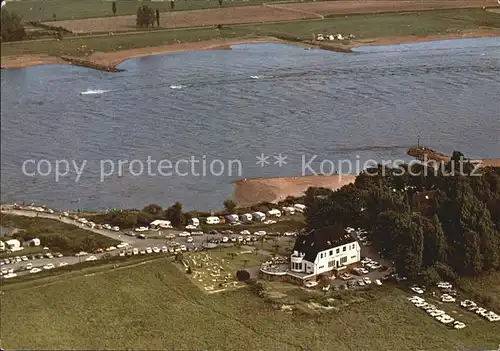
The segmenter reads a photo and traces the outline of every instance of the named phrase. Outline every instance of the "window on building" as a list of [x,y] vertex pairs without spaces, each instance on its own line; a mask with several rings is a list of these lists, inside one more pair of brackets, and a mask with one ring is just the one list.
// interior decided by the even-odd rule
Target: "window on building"
[[343,264],[347,262],[347,256],[342,257],[340,259],[340,263]]
[[347,246],[344,246],[343,248],[343,252],[345,252],[347,250]]
[[332,256],[333,254],[333,250],[330,250],[329,252],[329,256]]
[[339,254],[340,250],[340,248],[337,248],[336,250],[336,254]]
[[334,266],[334,261],[329,261],[328,263],[328,267],[331,268]]

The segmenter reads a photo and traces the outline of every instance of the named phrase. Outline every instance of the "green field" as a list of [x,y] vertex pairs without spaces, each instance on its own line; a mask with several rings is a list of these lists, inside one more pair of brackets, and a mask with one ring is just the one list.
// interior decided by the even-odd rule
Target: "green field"
[[2,347],[30,349],[135,349],[148,350],[349,350],[455,350],[466,347],[496,348],[498,341],[498,331],[478,316],[457,311],[456,317],[468,324],[467,328],[458,332],[441,325],[404,299],[405,294],[397,288],[388,286],[360,296],[357,303],[336,312],[332,311],[311,315],[297,312],[287,313],[276,310],[245,288],[218,294],[206,294],[188,280],[184,273],[167,260],[161,259],[130,268],[117,269],[38,286],[34,285],[27,287],[12,285],[1,295]]
[[[45,218],[18,216],[1,214],[2,226],[9,228],[17,228],[25,231],[27,236],[40,238],[41,246],[48,246],[53,251],[59,251],[63,253],[71,253],[78,252],[83,250],[92,251],[98,248],[105,248],[119,243],[118,241],[102,235],[81,228],[77,226],[63,223],[59,221]],[[20,252],[15,255],[26,254]]]
[[336,33],[353,34],[358,39],[365,39],[374,37],[415,35],[420,36],[435,34],[443,34],[482,29],[500,29],[500,14],[478,9],[449,10],[406,13],[392,13],[344,16],[336,16],[322,20],[309,20],[286,23],[234,26],[219,30],[213,28],[199,29],[169,30],[156,30],[146,33],[133,33],[110,36],[100,36],[81,38],[66,38],[60,41],[53,40],[7,43],[3,43],[1,49],[1,56],[27,54],[38,54],[83,56],[95,51],[104,52],[118,51],[132,48],[151,47],[170,44],[178,42],[194,42],[215,39],[274,36],[287,39],[302,40],[310,40],[313,33]]
[[[5,8],[16,12],[22,15],[25,21],[52,21],[55,13],[57,20],[65,20],[112,16],[112,1],[108,0],[53,0],[49,1],[29,0],[22,0],[18,1],[9,2]],[[117,15],[131,15],[136,13],[139,6],[144,5],[163,11],[171,11],[169,1],[153,1],[117,0]],[[202,9],[215,8],[219,7],[219,0],[181,0],[175,2],[175,11]],[[225,0],[223,7],[251,5],[260,4],[267,1],[261,0],[235,0],[231,1]]]

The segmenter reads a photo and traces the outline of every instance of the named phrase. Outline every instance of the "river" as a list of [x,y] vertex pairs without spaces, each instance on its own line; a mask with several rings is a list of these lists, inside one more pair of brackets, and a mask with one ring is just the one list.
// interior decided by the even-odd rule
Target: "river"
[[[217,210],[232,191],[232,180],[243,177],[282,176],[332,172],[331,165],[337,165],[339,160],[359,161],[361,168],[366,160],[408,160],[405,149],[416,144],[418,134],[423,144],[445,153],[459,150],[471,157],[498,157],[500,153],[500,38],[457,40],[394,46],[357,48],[353,55],[277,44],[234,45],[233,50],[218,50],[151,56],[126,61],[119,66],[124,72],[111,73],[64,65],[50,65],[1,71],[1,202],[27,201],[62,208],[106,209],[111,208],[138,208],[150,203],[168,205],[178,200],[188,209]],[[58,159],[60,173],[64,173],[67,159],[70,168],[67,175],[56,179],[54,169]],[[262,167],[255,162],[261,154],[268,157]],[[81,168],[79,179],[72,163]],[[120,173],[119,160],[133,162],[133,167],[123,161]],[[281,152],[283,163],[275,164]],[[302,167],[314,158],[310,168]],[[205,177],[202,164],[206,162]]]

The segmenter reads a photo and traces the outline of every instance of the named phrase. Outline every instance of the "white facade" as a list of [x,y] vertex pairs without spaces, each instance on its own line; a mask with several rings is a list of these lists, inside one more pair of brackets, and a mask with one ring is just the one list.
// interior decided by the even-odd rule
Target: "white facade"
[[200,225],[199,219],[197,218],[191,218],[188,220],[188,224],[197,227]]
[[253,214],[252,212],[252,217],[257,221],[261,221],[261,222],[265,220],[266,219],[266,215],[264,213],[260,212],[254,212]]
[[281,217],[281,211],[277,209],[272,209],[268,211],[267,214],[270,217],[277,217],[277,218]]
[[247,213],[240,215],[240,221],[246,223],[251,222],[253,218],[251,214],[250,213]]
[[339,246],[326,250],[318,252],[313,263],[304,259],[305,254],[297,251],[294,251],[291,257],[291,271],[296,272],[318,275],[340,267],[355,263],[360,261],[361,257],[360,253],[361,249],[359,244],[357,241]]
[[208,224],[219,224],[220,222],[220,218],[215,216],[209,216],[211,217],[207,217],[205,221],[207,225]]

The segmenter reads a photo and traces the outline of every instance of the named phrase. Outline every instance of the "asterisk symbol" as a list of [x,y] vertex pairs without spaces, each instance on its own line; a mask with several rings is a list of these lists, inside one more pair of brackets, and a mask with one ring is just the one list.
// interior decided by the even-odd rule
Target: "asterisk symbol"
[[257,160],[256,164],[261,166],[262,167],[269,164],[268,158],[270,157],[265,155],[262,152],[260,156],[256,156]]
[[287,156],[280,153],[276,156],[273,156],[276,161],[273,163],[276,164],[280,167],[281,167],[285,164],[287,164],[286,160],[287,158]]

